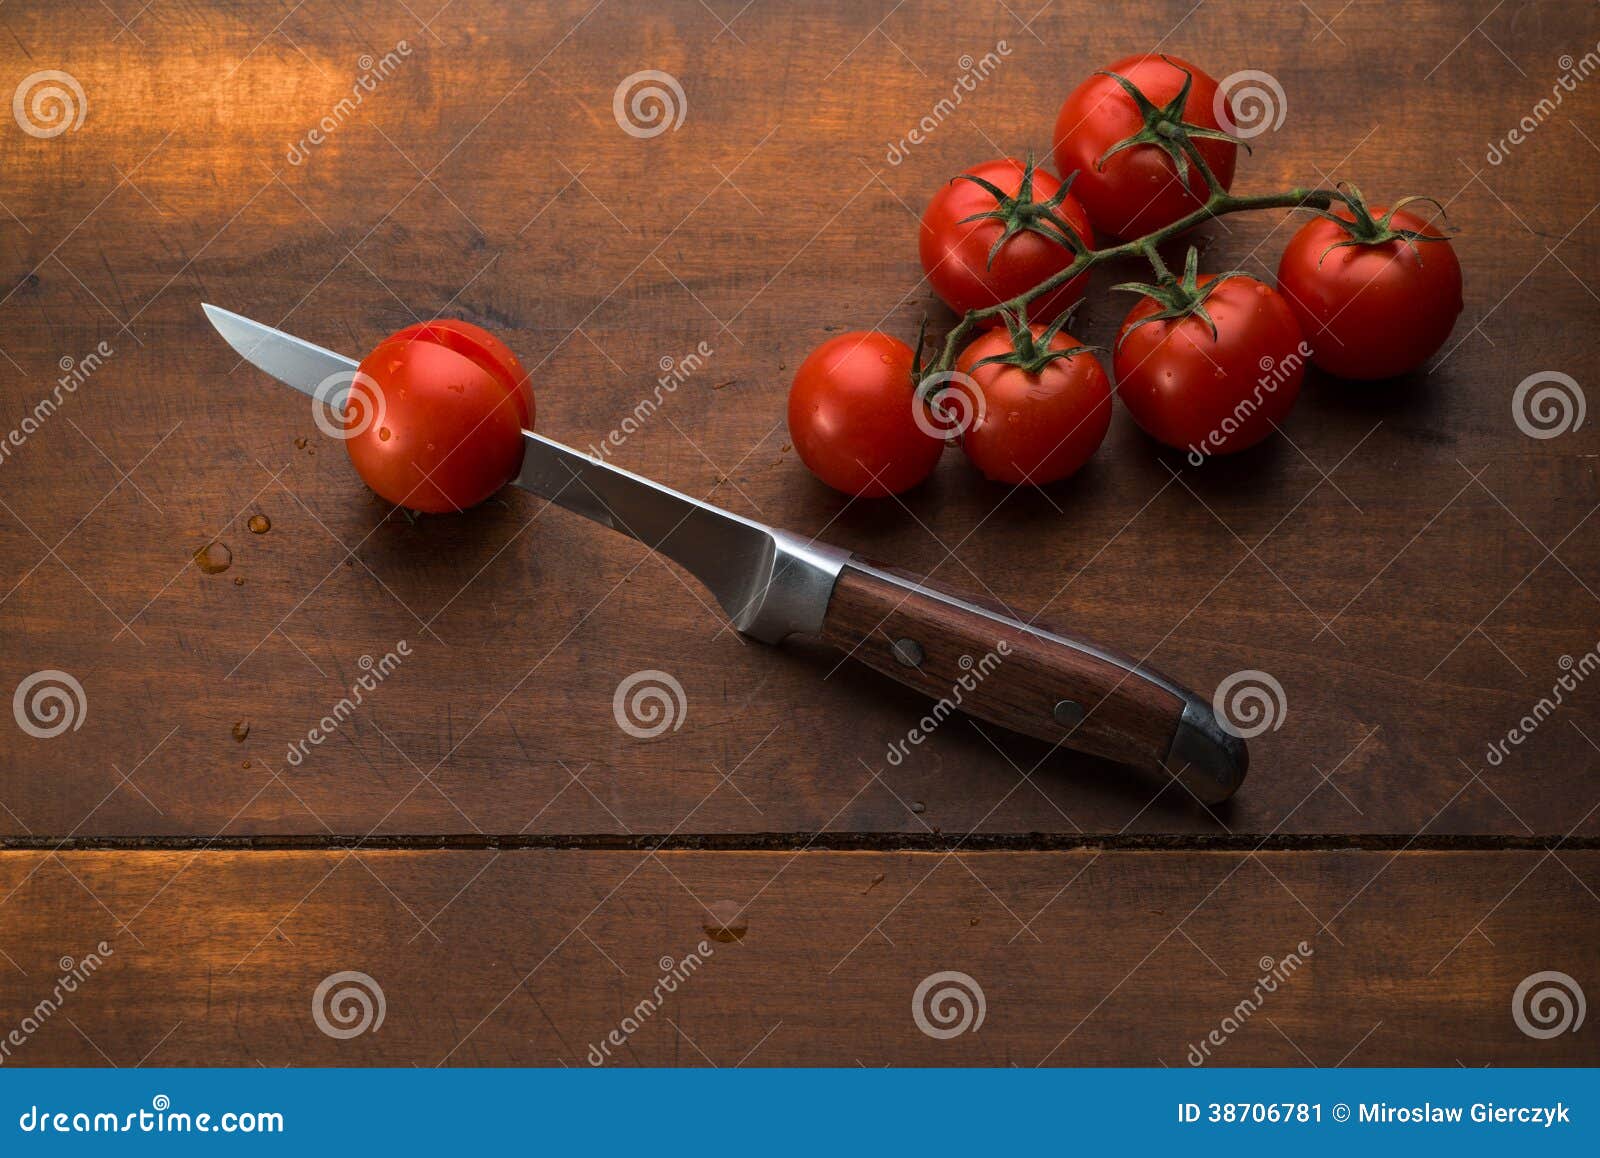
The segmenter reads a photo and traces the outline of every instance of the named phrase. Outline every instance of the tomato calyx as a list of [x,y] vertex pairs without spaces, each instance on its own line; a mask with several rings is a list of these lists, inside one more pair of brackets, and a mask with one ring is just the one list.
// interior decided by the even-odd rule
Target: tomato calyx
[[1102,171],[1111,157],[1127,149],[1146,144],[1161,149],[1172,161],[1176,172],[1187,182],[1193,172],[1198,171],[1211,190],[1221,190],[1221,185],[1195,144],[1195,138],[1223,141],[1242,146],[1250,153],[1251,146],[1243,139],[1225,132],[1184,120],[1184,112],[1193,80],[1192,72],[1163,54],[1161,59],[1183,73],[1184,79],[1177,94],[1165,105],[1157,106],[1133,83],[1121,75],[1103,70],[1095,73],[1116,82],[1133,102],[1144,123],[1138,131],[1113,145],[1096,160],[1095,168]]
[[960,225],[994,219],[1004,226],[988,253],[985,266],[992,267],[995,258],[1007,241],[1021,232],[1031,231],[1062,245],[1076,256],[1084,252],[1085,246],[1072,227],[1057,211],[1066,199],[1077,173],[1068,174],[1054,195],[1045,201],[1034,201],[1033,187],[1036,168],[1034,157],[1029,153],[1017,192],[1014,196],[984,178],[968,173],[959,174],[952,180],[965,180],[977,185],[995,199],[997,208],[960,219]]
[[1065,359],[1104,348],[1079,344],[1066,349],[1050,349],[1053,340],[1062,330],[1074,311],[1065,311],[1036,336],[1028,322],[1025,309],[1015,311],[1006,310],[1003,315],[1012,347],[1010,351],[990,356],[973,363],[968,372],[990,365],[1009,365],[1018,367],[1029,375],[1038,376],[1052,361]]
[[1374,217],[1358,188],[1351,184],[1341,182],[1337,187],[1340,199],[1349,210],[1352,217],[1346,218],[1328,209],[1307,206],[1310,211],[1336,224],[1349,235],[1348,239],[1330,244],[1318,258],[1318,267],[1335,248],[1376,246],[1399,240],[1408,247],[1421,265],[1422,257],[1416,241],[1441,242],[1451,240],[1448,236],[1393,226],[1394,215],[1409,204],[1421,202],[1433,205],[1443,219],[1447,213],[1438,199],[1428,196],[1416,195],[1400,198],[1382,217]]
[[1170,273],[1152,246],[1145,253],[1156,269],[1157,279],[1155,284],[1125,283],[1110,287],[1115,291],[1136,293],[1153,300],[1161,307],[1158,311],[1136,322],[1123,333],[1123,339],[1134,330],[1148,323],[1194,316],[1202,320],[1210,331],[1213,341],[1217,340],[1217,327],[1205,308],[1205,303],[1210,294],[1230,278],[1250,275],[1244,270],[1230,270],[1214,276],[1202,286],[1198,280],[1198,250],[1191,246],[1188,251],[1182,276],[1176,277]]

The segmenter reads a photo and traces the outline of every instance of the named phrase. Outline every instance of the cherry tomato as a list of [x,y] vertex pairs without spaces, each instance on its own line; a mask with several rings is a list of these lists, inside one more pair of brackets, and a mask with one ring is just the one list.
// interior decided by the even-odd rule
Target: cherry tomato
[[[971,342],[959,355],[955,366],[968,380],[954,379],[951,388],[969,396],[954,408],[969,418],[960,440],[964,453],[988,479],[1005,483],[1043,485],[1069,476],[1082,467],[1103,441],[1112,417],[1111,387],[1096,357],[1065,331],[1049,334],[1045,326],[1030,325],[1024,344],[1002,330],[990,330]],[[1077,349],[1083,352],[1045,360],[1044,354]],[[985,359],[1010,356],[1024,363],[989,362]]]
[[1235,453],[1261,441],[1285,418],[1299,394],[1309,353],[1292,311],[1282,297],[1268,285],[1246,276],[1194,277],[1192,260],[1185,279],[1203,294],[1203,308],[1215,325],[1216,334],[1198,314],[1139,323],[1162,312],[1162,303],[1143,296],[1123,321],[1113,361],[1118,393],[1136,422],[1152,437],[1169,446],[1190,451],[1193,461],[1207,455]]
[[442,320],[409,326],[384,340],[361,362],[346,409],[346,443],[352,463],[368,486],[392,503],[428,513],[463,510],[484,500],[517,475],[523,455],[522,429],[534,426],[534,398],[526,373],[510,349],[482,328],[458,320]]
[[[994,306],[1028,290],[1073,263],[1074,251],[1058,239],[1064,231],[1075,235],[1087,248],[1094,245],[1089,220],[1082,207],[1054,176],[1015,159],[1005,158],[978,164],[939,189],[920,220],[919,251],[922,265],[936,293],[957,313]],[[1029,304],[1031,317],[1046,323],[1082,298],[1089,277],[1086,271]],[[987,325],[999,325],[999,316],[986,320]]]
[[[1097,74],[1082,82],[1062,104],[1054,132],[1054,163],[1059,173],[1080,172],[1072,190],[1097,229],[1127,239],[1166,226],[1203,205],[1208,188],[1200,172],[1185,157],[1181,169],[1173,154],[1184,155],[1168,135],[1156,132],[1168,144],[1140,143],[1105,156],[1118,145],[1146,128],[1146,115],[1115,79]],[[1204,137],[1201,133],[1222,131],[1214,109],[1218,90],[1214,78],[1175,56],[1139,55],[1119,60],[1104,70],[1125,78],[1156,108],[1150,128],[1179,121],[1199,131],[1191,134],[1200,153],[1225,190],[1232,184],[1238,146],[1230,141]],[[1182,108],[1173,105],[1185,82],[1184,70],[1193,76]]]
[[1383,208],[1371,209],[1368,223],[1376,225],[1387,217],[1386,233],[1402,229],[1418,236],[1349,244],[1364,233],[1350,208],[1336,206],[1335,214],[1350,226],[1320,216],[1302,226],[1290,240],[1279,263],[1278,282],[1312,349],[1312,362],[1324,371],[1342,378],[1368,380],[1396,377],[1420,366],[1442,347],[1462,309],[1462,273],[1451,243],[1445,239],[1421,217],[1400,207],[1390,217]]
[[945,442],[926,404],[918,398],[912,376],[914,355],[910,346],[882,332],[849,332],[828,340],[812,351],[798,368],[788,398],[788,425],[792,442],[806,466],[827,485],[851,495],[878,497],[902,492],[925,480],[936,464]]

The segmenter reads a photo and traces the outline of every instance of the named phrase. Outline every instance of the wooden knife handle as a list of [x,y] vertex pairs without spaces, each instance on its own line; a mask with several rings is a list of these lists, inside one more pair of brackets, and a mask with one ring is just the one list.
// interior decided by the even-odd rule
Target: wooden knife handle
[[1154,670],[1101,645],[1019,619],[1001,606],[928,580],[852,557],[839,573],[824,618],[822,638],[879,671],[972,716],[1055,744],[1175,776],[1206,804],[1224,801],[1239,787],[1249,763],[1245,741],[1222,728],[1207,701]]

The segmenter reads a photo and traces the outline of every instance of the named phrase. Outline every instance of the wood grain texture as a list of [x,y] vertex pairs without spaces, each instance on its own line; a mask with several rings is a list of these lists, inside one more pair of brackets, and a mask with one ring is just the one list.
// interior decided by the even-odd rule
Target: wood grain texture
[[[1591,1026],[1540,1041],[1517,1029],[1512,996],[1524,977],[1552,968],[1591,981],[1600,967],[1594,929],[1600,853],[1489,853],[800,853],[82,853],[1,855],[0,1024],[15,1026],[52,990],[65,953],[80,961],[105,939],[104,965],[43,1021],[6,1064],[589,1064],[590,1050],[632,1014],[640,1025],[601,1062],[625,1065],[1191,1064],[1190,1051],[1219,1033],[1199,1059],[1212,1065],[1544,1065],[1600,1062]],[[939,1041],[919,1031],[911,1011],[919,982],[947,969],[967,974],[984,994],[985,1018],[977,1030]],[[319,982],[345,970],[367,974],[385,996],[382,1026],[342,1041],[321,1033],[311,1011]],[[662,976],[695,952],[701,964],[655,1009],[637,1013]],[[740,930],[742,940],[713,940],[706,928]],[[1283,974],[1270,992],[1255,992],[1260,977]]]
[[[0,726],[0,832],[13,836],[268,833],[944,831],[1595,833],[1600,690],[1586,682],[1497,766],[1485,756],[1600,636],[1597,424],[1534,440],[1512,421],[1512,392],[1530,374],[1595,366],[1599,87],[1584,85],[1498,165],[1484,156],[1552,88],[1559,58],[1599,39],[1590,5],[1414,4],[1404,38],[1376,0],[1317,15],[1305,6],[1139,0],[1115,11],[1058,1],[1025,28],[1004,4],[760,3],[716,17],[696,0],[650,5],[457,0],[426,29],[401,5],[193,1],[63,12],[48,0],[13,0],[0,10],[5,81],[57,67],[81,81],[89,106],[82,128],[48,139],[0,131],[0,429],[10,430],[103,340],[114,352],[0,467],[0,693],[43,668],[72,672],[88,695],[82,727],[48,742]],[[1154,450],[1119,409],[1106,445],[1079,478],[1037,494],[986,485],[954,454],[904,502],[846,503],[805,474],[780,427],[787,381],[806,350],[837,329],[950,321],[920,278],[912,229],[930,190],[976,158],[1045,147],[1059,99],[1089,69],[1157,44],[1223,73],[1257,67],[1280,80],[1289,112],[1240,165],[1240,190],[1351,178],[1372,194],[1437,193],[1457,225],[1468,300],[1453,342],[1426,375],[1371,388],[1312,379],[1282,439],[1202,471]],[[924,711],[923,698],[805,647],[744,645],[686,576],[628,542],[516,494],[461,517],[407,522],[370,497],[299,398],[239,364],[198,314],[206,298],[355,354],[416,317],[450,313],[493,327],[535,371],[541,429],[579,446],[601,442],[702,341],[714,351],[613,454],[629,467],[737,510],[986,593],[1113,644],[1204,690],[1243,668],[1269,671],[1287,693],[1283,726],[1256,739],[1247,790],[1214,815],[1173,789],[1153,801],[1120,768],[950,726],[895,768],[883,756]],[[612,95],[625,76],[653,67],[680,78],[688,112],[678,130],[641,141],[613,120]],[[667,669],[686,691],[681,727],[642,741],[616,727],[611,698],[624,676]],[[1207,262],[1270,273],[1288,225],[1269,213],[1204,229]],[[415,654],[297,768],[284,759],[377,657],[407,639]],[[889,152],[1000,39],[1005,61],[897,165]],[[1136,270],[1097,274],[1081,336],[1103,342],[1124,308],[1104,291]],[[335,113],[363,66],[406,40],[412,53],[352,111]],[[232,548],[232,570],[205,576],[189,557],[214,537]],[[297,165],[288,156],[328,116],[338,123]]]
[[[900,576],[915,586],[906,587],[849,563],[839,575],[823,626],[822,638],[873,669],[921,691],[945,707],[919,724],[916,736],[895,750],[890,763],[899,763],[957,711],[1059,746],[1092,753],[1145,771],[1157,785],[1185,701],[1155,681],[1133,673],[1131,658],[1123,662],[1042,639],[1024,629],[1028,619],[1007,623],[928,595],[925,579]],[[1058,719],[1054,708],[1063,701],[1077,705],[1079,715]],[[966,595],[945,589],[945,593],[965,601]]]

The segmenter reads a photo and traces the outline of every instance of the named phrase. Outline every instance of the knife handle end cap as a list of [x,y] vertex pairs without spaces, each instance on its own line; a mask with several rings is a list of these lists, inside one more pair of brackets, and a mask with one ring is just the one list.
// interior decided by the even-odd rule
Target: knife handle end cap
[[1223,728],[1209,704],[1191,694],[1187,699],[1169,750],[1166,763],[1170,772],[1207,804],[1222,803],[1236,792],[1245,777],[1249,763],[1248,749],[1244,740]]

